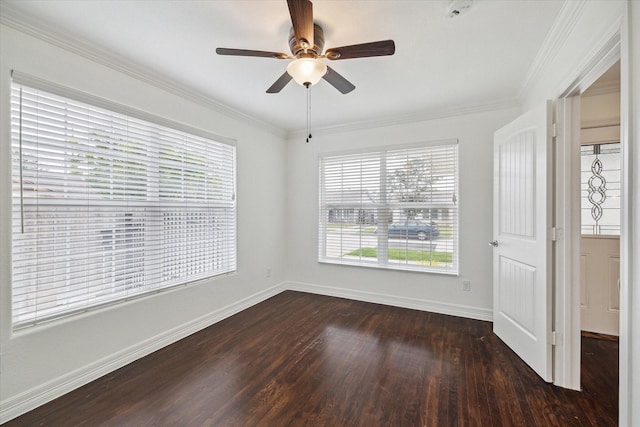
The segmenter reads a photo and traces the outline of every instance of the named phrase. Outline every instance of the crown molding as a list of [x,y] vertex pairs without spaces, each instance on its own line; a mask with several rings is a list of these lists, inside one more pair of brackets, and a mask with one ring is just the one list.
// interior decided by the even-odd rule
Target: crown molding
[[285,130],[269,123],[234,109],[185,85],[179,83],[147,67],[142,66],[100,46],[84,41],[61,29],[21,12],[10,3],[2,2],[0,6],[0,23],[26,34],[73,53],[135,79],[190,101],[233,119],[247,123],[285,139],[287,135]]
[[[356,131],[361,130],[423,122],[454,117],[501,110],[521,107],[521,103],[519,99],[515,98],[506,98],[483,103],[441,108],[435,108],[408,114],[386,117],[381,117],[337,125],[322,127],[314,127],[313,132],[314,135],[324,135]],[[305,129],[298,129],[288,133],[287,137],[289,140],[297,138],[304,138],[306,133]]]
[[576,25],[585,9],[587,2],[584,0],[565,0],[551,28],[547,34],[518,92],[518,98],[523,99],[527,91],[535,84],[549,64],[557,55],[560,49],[564,44]]

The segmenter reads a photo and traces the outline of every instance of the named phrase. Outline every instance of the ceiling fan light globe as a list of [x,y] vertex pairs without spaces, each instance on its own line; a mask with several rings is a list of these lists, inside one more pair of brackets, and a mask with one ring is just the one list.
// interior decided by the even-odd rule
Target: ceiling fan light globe
[[300,58],[288,63],[287,70],[288,74],[299,84],[303,86],[308,86],[316,84],[327,72],[327,67],[325,63],[317,59],[311,58]]

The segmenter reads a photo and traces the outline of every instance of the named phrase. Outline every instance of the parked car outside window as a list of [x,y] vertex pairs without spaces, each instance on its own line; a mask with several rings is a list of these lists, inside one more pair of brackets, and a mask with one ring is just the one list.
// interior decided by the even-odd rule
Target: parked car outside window
[[388,233],[389,237],[414,238],[421,240],[431,239],[439,236],[440,232],[437,225],[415,220],[406,220],[408,221],[393,223],[388,226]]

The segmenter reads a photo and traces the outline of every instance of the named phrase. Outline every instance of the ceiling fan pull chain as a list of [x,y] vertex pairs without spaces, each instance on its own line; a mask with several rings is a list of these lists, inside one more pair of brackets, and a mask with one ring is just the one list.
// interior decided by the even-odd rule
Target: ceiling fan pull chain
[[310,84],[305,84],[305,86],[307,90],[307,127],[306,132],[307,136],[306,140],[307,144],[312,137],[310,120],[311,122],[311,115],[310,111],[311,107],[310,92]]

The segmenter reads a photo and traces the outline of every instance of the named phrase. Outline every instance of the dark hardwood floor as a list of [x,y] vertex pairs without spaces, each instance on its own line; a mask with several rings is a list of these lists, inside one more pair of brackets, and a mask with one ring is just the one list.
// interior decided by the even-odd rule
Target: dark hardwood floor
[[610,426],[617,425],[618,395],[618,342],[583,337],[583,392],[570,391],[545,383],[493,334],[491,323],[431,313],[302,293],[287,291],[118,370],[9,422],[6,426],[329,426]]

